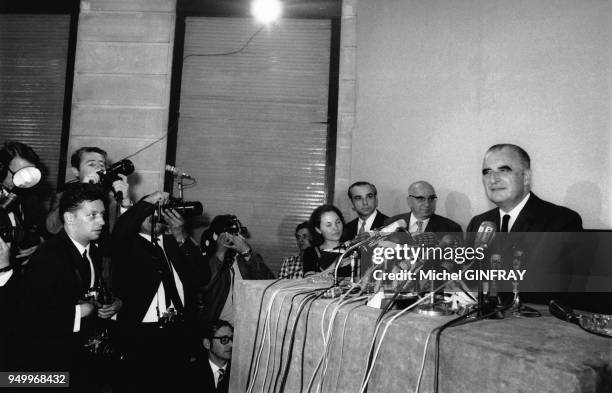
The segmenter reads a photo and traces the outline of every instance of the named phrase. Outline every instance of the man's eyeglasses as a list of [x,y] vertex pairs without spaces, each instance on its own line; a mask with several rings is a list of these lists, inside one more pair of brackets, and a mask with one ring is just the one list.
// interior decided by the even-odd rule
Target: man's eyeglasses
[[437,200],[437,196],[436,195],[432,195],[428,197],[423,196],[419,196],[409,195],[409,197],[411,197],[415,199],[418,203],[422,203],[426,201],[430,202],[431,203],[436,201]]
[[216,339],[220,340],[220,343],[224,345],[228,344],[231,340],[233,343],[233,336],[221,336],[215,337],[217,336],[213,337],[212,338],[212,339]]

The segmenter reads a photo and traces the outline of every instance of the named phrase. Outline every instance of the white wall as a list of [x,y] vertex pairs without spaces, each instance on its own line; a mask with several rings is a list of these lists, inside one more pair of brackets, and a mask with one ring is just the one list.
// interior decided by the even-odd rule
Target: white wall
[[[458,221],[464,228],[471,217],[492,207],[483,192],[480,173],[483,154],[490,145],[502,142],[518,143],[531,154],[534,177],[534,191],[543,198],[569,207],[581,213],[586,228],[611,228],[611,115],[610,83],[612,79],[612,1],[456,1],[360,0],[357,5],[356,115],[350,160],[351,180],[370,180],[378,186],[381,210],[388,214],[406,211],[407,186],[413,181],[424,179],[435,185],[439,197],[438,212]],[[336,200],[346,192],[338,188]]]

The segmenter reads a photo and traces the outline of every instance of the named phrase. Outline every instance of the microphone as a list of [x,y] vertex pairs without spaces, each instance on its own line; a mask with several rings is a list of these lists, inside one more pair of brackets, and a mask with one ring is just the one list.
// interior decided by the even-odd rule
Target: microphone
[[494,238],[497,230],[496,224],[490,221],[483,221],[480,225],[476,234],[474,245],[476,248],[481,247],[485,249],[490,245]]
[[165,170],[170,173],[177,177],[193,180],[195,180],[195,178],[184,172],[181,172],[181,170],[171,165],[167,164],[165,167]]
[[345,247],[351,247],[359,243],[364,241],[378,236],[385,233],[394,232],[400,229],[404,229],[408,227],[408,223],[403,219],[399,219],[381,228],[362,233],[356,236],[355,239],[345,242]]

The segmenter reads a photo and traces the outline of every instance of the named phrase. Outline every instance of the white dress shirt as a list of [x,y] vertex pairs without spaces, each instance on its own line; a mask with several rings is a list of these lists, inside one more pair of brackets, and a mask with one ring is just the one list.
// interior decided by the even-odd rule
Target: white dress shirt
[[213,373],[215,386],[216,387],[218,386],[220,373],[219,372],[220,369],[223,369],[224,373],[226,372],[227,364],[222,367],[220,367],[218,366],[209,359],[209,363],[211,367]]
[[526,204],[530,196],[529,192],[518,205],[508,212],[504,212],[501,208],[499,208],[500,222],[500,226],[503,221],[503,216],[507,214],[510,215],[510,219],[508,223],[508,232],[510,232],[512,227],[518,216]]
[[[89,262],[90,272],[90,279],[89,288],[93,287],[95,282],[95,270],[89,254],[90,244],[86,246],[81,245],[81,244],[69,236],[70,239],[75,246],[78,250],[79,254],[82,256],[85,251],[87,251],[87,258]],[[75,319],[73,327],[73,332],[79,332],[81,323],[81,306],[77,304],[75,307]]]
[[[375,210],[370,216],[366,218],[365,223],[364,232],[369,232],[372,228],[372,226],[377,214],[377,210]],[[360,218],[358,218],[357,233],[358,234],[361,227],[364,221]]]
[[[410,216],[409,231],[411,234],[418,233],[418,223],[419,219],[415,217],[415,215],[411,213]],[[430,219],[430,218],[419,220],[422,222],[422,226],[421,231],[424,232],[427,226]]]
[[[168,308],[172,307],[177,308],[171,301],[170,305],[166,305],[165,300],[165,289],[162,281],[160,284],[156,293],[152,299],[149,307],[142,321],[143,323],[158,322],[160,316],[167,311]],[[180,300],[184,305],[184,291],[182,282],[178,274],[172,265],[172,261],[165,255],[170,265]],[[163,243],[163,236],[158,237],[158,244],[166,255]],[[138,234],[151,243],[151,236],[143,233]]]

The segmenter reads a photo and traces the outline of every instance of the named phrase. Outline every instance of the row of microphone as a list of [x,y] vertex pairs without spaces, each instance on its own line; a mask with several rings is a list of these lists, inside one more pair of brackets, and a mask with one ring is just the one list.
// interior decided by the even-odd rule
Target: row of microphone
[[[404,219],[400,219],[380,228],[361,233],[352,240],[348,241],[343,244],[343,248],[348,248],[356,245],[360,243],[366,243],[368,240],[377,239],[386,234],[394,232],[408,232],[408,222]],[[486,249],[490,245],[494,238],[497,231],[497,225],[490,221],[483,221],[480,225],[474,239],[474,248],[482,247]],[[438,239],[435,233],[431,232],[425,232],[413,235],[414,240],[418,243],[430,246],[435,246],[439,245]],[[452,241],[447,240],[445,241],[452,245]]]

